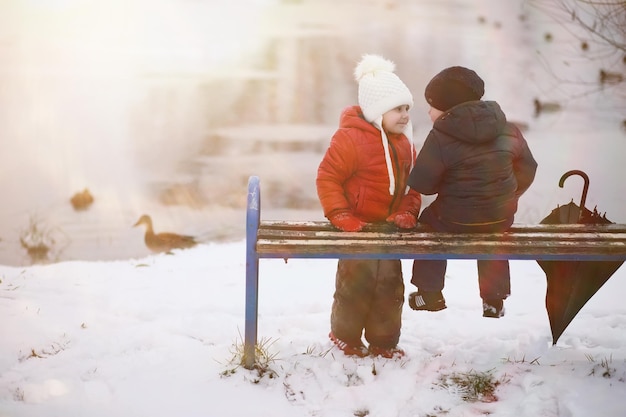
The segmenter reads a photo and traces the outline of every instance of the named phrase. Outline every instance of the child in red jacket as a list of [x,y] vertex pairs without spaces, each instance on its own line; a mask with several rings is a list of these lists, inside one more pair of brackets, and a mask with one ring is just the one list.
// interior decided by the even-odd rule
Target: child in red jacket
[[[340,124],[319,166],[316,183],[318,195],[325,215],[336,228],[349,232],[359,232],[367,223],[392,222],[399,228],[408,229],[415,227],[421,204],[421,195],[407,187],[407,180],[416,155],[412,143],[412,128],[408,112],[414,101],[410,91],[394,72],[395,64],[377,55],[365,55],[355,69],[355,77],[358,83],[358,105],[344,109],[340,118]],[[400,259],[340,259],[338,264],[329,338],[346,354],[364,357],[369,354],[387,357],[401,356],[405,353],[397,346],[400,335],[402,306],[404,302],[404,286]],[[362,341],[363,332],[369,348]]]

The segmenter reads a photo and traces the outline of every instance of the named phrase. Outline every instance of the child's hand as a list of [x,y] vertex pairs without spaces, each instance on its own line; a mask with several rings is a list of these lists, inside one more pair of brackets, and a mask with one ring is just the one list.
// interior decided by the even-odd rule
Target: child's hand
[[341,230],[347,232],[357,232],[361,230],[367,224],[350,213],[341,213],[334,216],[329,219],[332,225]]
[[411,213],[407,212],[397,212],[390,215],[386,220],[388,222],[393,222],[398,228],[405,229],[411,229],[415,228],[417,224],[417,220],[416,216]]

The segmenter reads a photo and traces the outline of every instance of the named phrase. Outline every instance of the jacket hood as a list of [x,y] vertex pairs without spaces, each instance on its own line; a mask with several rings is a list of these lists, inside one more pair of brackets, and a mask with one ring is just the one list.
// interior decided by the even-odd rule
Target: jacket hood
[[[397,140],[404,137],[409,143],[411,148],[411,155],[413,155],[414,146],[412,139],[412,125],[410,121],[405,129],[406,134],[392,134],[388,136],[382,128],[382,115],[370,123],[365,118],[360,106],[352,106],[344,109],[340,116],[339,128],[350,128],[362,130],[367,134],[374,135],[380,137],[385,156],[386,165],[389,179],[389,191],[390,195],[394,195],[395,191],[395,177],[391,160],[389,145],[389,140]],[[413,158],[411,158],[411,170],[413,167]],[[409,190],[408,185],[405,190],[405,195]]]
[[[340,117],[339,128],[354,128],[372,134],[379,135],[383,128],[377,126],[377,119],[372,124],[366,120],[359,106],[350,106],[342,110]],[[412,124],[410,121],[404,134],[407,140],[412,143]],[[404,136],[400,134],[389,134],[388,136],[390,140],[396,140]],[[378,123],[382,123],[380,120]]]
[[361,130],[366,131],[372,134],[378,134],[379,131],[376,126],[368,122],[365,119],[360,107],[358,106],[351,106],[347,107],[341,112],[339,126],[341,128],[355,128]]
[[460,104],[447,111],[436,120],[433,125],[433,129],[455,138],[461,141],[472,143],[485,143],[496,139],[504,130],[507,122],[505,114],[496,101],[472,101]]

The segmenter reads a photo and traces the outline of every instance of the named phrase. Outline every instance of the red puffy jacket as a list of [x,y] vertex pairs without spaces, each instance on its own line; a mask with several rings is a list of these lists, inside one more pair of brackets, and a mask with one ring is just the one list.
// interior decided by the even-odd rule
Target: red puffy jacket
[[329,147],[319,166],[316,183],[317,191],[325,216],[329,218],[343,212],[349,212],[366,222],[383,222],[390,214],[401,211],[406,211],[418,216],[421,205],[421,195],[412,189],[406,194],[407,181],[415,155],[413,148],[404,134],[388,134],[389,149],[395,180],[395,192],[391,196],[389,190],[389,178],[380,130],[364,119],[359,106],[345,108],[341,115],[339,128],[333,136]]

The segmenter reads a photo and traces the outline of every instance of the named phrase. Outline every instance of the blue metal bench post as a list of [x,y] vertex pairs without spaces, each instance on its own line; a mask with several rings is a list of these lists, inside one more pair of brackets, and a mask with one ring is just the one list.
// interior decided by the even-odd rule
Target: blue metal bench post
[[255,176],[250,176],[248,184],[247,211],[246,216],[246,279],[245,324],[244,349],[243,364],[246,369],[252,369],[255,364],[255,352],[257,340],[258,289],[259,263],[259,257],[256,250],[256,244],[257,236],[260,220],[260,183],[259,178]]

